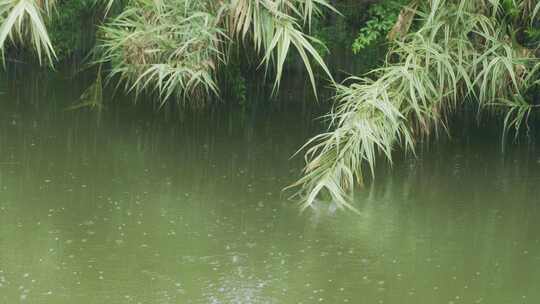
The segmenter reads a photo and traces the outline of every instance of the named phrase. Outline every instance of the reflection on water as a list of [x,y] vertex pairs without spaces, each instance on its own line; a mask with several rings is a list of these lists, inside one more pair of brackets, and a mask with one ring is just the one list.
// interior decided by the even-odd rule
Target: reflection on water
[[297,177],[302,159],[289,159],[298,147],[319,128],[312,119],[322,112],[300,98],[297,92],[285,86],[282,100],[269,101],[253,92],[248,109],[233,109],[225,104],[210,111],[180,114],[164,109],[157,115],[141,106],[132,108],[126,96],[108,104],[99,123],[94,112],[64,110],[85,87],[81,80],[49,79],[46,85],[20,82],[4,87],[0,117],[0,303],[418,303],[539,303],[540,264],[539,207],[540,155],[535,145],[519,145],[502,155],[497,135],[484,130],[424,148],[417,159],[403,158],[390,171],[380,166],[376,182],[355,197],[360,216],[323,206],[300,215],[280,190]]

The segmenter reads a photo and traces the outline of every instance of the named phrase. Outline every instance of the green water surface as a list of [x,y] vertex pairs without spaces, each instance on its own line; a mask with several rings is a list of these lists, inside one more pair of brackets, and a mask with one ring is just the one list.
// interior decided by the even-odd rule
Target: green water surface
[[339,211],[322,203],[302,214],[281,190],[298,177],[302,158],[289,158],[320,127],[313,120],[319,113],[303,93],[285,87],[278,100],[268,100],[267,94],[249,93],[247,108],[229,107],[226,102],[209,110],[185,112],[163,108],[157,113],[144,103],[134,107],[129,97],[111,97],[101,115],[92,110],[66,111],[65,107],[74,101],[84,87],[77,79],[51,77],[30,81],[9,82],[1,88],[0,109],[0,303],[82,304],[151,303],[299,303],[432,304],[485,303],[489,304],[540,303],[540,152],[535,142],[521,142],[502,153],[499,134],[489,127],[466,135],[458,125],[451,139],[421,147],[417,157],[398,157],[391,171],[381,161],[376,181],[355,194],[355,204],[362,214]]

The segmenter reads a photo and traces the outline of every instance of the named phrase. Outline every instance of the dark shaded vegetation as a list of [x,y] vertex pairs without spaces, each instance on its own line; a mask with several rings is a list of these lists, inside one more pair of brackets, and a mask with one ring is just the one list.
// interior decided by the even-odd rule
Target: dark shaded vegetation
[[[312,94],[309,99],[330,100],[333,110],[327,115],[328,131],[313,138],[306,146],[306,165],[303,177],[294,185],[305,208],[321,197],[335,202],[341,207],[353,207],[349,203],[355,189],[373,176],[376,159],[382,156],[391,162],[397,149],[414,152],[418,142],[447,131],[449,119],[471,109],[477,114],[492,115],[503,121],[505,134],[517,135],[530,130],[529,122],[539,105],[539,89],[540,3],[533,0],[394,0],[372,1],[336,0],[231,0],[227,1],[195,0],[102,0],[58,1],[13,0],[2,2],[0,40],[7,62],[22,60],[47,66],[84,61],[86,65],[75,69],[94,68],[97,74],[95,82],[82,94],[80,103],[72,108],[103,108],[103,85],[108,83],[136,96],[150,96],[159,108],[173,102],[182,107],[209,107],[215,101],[231,100],[242,107],[250,107],[246,94],[248,86],[258,86],[272,97],[277,94],[284,73],[298,76],[303,81],[301,86],[311,85]],[[360,64],[342,63],[342,56],[355,53]],[[324,87],[332,87],[334,98],[327,98]]]

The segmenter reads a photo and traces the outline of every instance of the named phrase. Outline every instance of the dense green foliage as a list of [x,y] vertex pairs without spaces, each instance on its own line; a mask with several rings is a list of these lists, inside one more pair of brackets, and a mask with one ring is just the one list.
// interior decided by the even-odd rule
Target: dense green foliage
[[534,27],[538,21],[535,13],[540,5],[533,6],[531,1],[514,2],[451,0],[434,0],[421,3],[414,1],[402,11],[401,16],[413,11],[410,18],[399,17],[396,27],[408,27],[415,17],[416,29],[393,43],[384,66],[362,77],[351,77],[349,85],[337,85],[336,109],[329,116],[331,130],[312,139],[307,146],[305,175],[295,186],[301,187],[300,194],[305,197],[304,208],[312,204],[319,195],[330,196],[332,201],[351,208],[349,200],[356,183],[363,183],[365,164],[369,167],[372,176],[379,151],[391,162],[393,150],[399,145],[413,151],[417,137],[428,136],[440,128],[445,128],[446,117],[467,101],[477,102],[479,109],[506,110],[505,127],[519,129],[533,108],[538,106],[527,98],[531,89],[538,84],[538,70],[540,66],[533,50],[527,48],[514,37],[514,33]]
[[93,37],[95,30],[89,21],[93,21],[95,12],[95,0],[90,0],[68,1],[64,0],[58,2],[48,25],[48,31],[57,56],[60,61],[72,56],[75,52],[86,53],[93,47],[94,41]]
[[51,22],[56,31],[54,38],[63,52],[67,45],[78,45],[77,38],[67,32],[91,6],[104,9],[104,13],[111,13],[113,7],[120,6],[118,14],[109,18],[99,29],[96,50],[96,62],[110,66],[109,77],[117,77],[126,84],[126,89],[138,92],[148,89],[158,91],[163,102],[173,96],[178,100],[186,100],[187,96],[200,96],[218,95],[216,76],[218,69],[227,63],[230,49],[234,43],[252,47],[259,56],[266,70],[273,68],[276,74],[275,89],[279,86],[285,60],[291,49],[296,50],[305,66],[315,92],[315,77],[312,65],[312,59],[324,70],[330,79],[331,75],[314,45],[321,42],[305,33],[305,28],[310,28],[313,19],[321,13],[321,8],[333,9],[323,0],[291,0],[275,2],[268,0],[234,0],[217,2],[210,0],[139,0],[75,1],[68,3],[54,1],[20,0],[4,0],[0,15],[4,18],[0,32],[0,45],[5,49],[8,36],[14,43],[8,45],[26,45],[34,48],[41,63],[45,58],[51,65],[57,57],[46,24],[55,17],[54,8],[63,9],[57,13],[62,18]]
[[33,0],[24,0],[16,1],[4,0],[0,2],[0,19],[1,23],[0,30],[0,43],[3,53],[5,52],[6,42],[9,40],[23,44],[28,43],[36,52],[41,64],[45,57],[51,64],[56,55],[45,24],[45,19],[51,17],[56,1],[51,0],[37,2]]
[[[79,32],[83,19],[90,19],[97,29],[93,60],[110,78],[124,84],[125,91],[151,91],[159,93],[160,104],[172,99],[191,105],[203,104],[208,97],[220,95],[220,83],[226,83],[237,97],[245,94],[246,80],[240,75],[241,58],[257,58],[257,63],[275,74],[274,90],[278,87],[292,49],[303,64],[316,95],[315,63],[331,81],[332,76],[323,59],[323,54],[330,55],[321,40],[331,44],[346,41],[354,34],[359,33],[350,43],[356,53],[373,44],[387,41],[389,50],[383,65],[363,76],[349,78],[344,84],[336,85],[335,109],[328,115],[329,130],[307,142],[305,175],[295,184],[306,208],[322,195],[353,210],[350,200],[355,186],[363,183],[366,174],[373,176],[376,160],[381,154],[391,162],[394,149],[401,147],[414,152],[417,140],[447,128],[446,118],[466,103],[474,103],[479,109],[502,114],[506,130],[514,128],[516,132],[527,126],[527,118],[538,105],[533,97],[539,86],[540,3],[533,0],[388,0],[367,4],[359,28],[347,34],[350,18],[355,19],[359,12],[345,12],[345,16],[329,28],[323,12],[335,10],[326,0],[230,0],[224,1],[202,0],[87,0],[75,1],[1,0],[0,5],[0,44],[4,52],[10,48],[24,47],[33,49],[41,63],[53,63],[56,59],[70,56],[74,49],[86,49],[88,37],[83,36],[86,26]],[[101,96],[101,73],[97,83],[83,95],[89,100],[94,96]]]
[[402,7],[407,1],[386,0],[380,3],[377,3],[369,7],[368,12],[369,19],[368,19],[360,30],[353,44],[352,43],[353,52],[357,54],[362,50],[367,47],[378,41],[383,40],[385,36],[389,33],[396,23],[399,14]]

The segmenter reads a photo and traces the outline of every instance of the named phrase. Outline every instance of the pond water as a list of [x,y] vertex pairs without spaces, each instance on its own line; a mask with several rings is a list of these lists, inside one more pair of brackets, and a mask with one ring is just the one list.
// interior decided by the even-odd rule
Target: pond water
[[39,303],[43,304],[102,303],[393,303],[404,304],[433,303],[540,303],[540,150],[535,142],[516,144],[502,153],[499,134],[488,125],[466,135],[458,125],[451,139],[422,147],[417,158],[401,157],[390,170],[381,163],[376,181],[357,193],[355,204],[362,214],[334,211],[322,204],[301,214],[281,189],[297,179],[303,160],[289,157],[321,127],[313,119],[322,113],[307,97],[308,92],[294,90],[295,82],[286,82],[278,100],[270,100],[255,91],[248,93],[248,106],[242,109],[221,105],[209,111],[186,113],[164,109],[155,114],[144,102],[132,107],[130,97],[114,97],[100,114],[93,110],[70,111],[66,109],[84,89],[83,81],[56,76],[35,76],[29,80],[3,81],[0,117],[0,303]]

